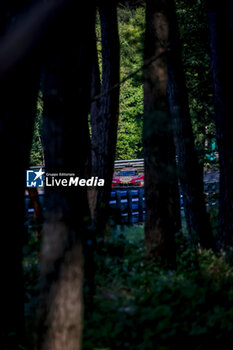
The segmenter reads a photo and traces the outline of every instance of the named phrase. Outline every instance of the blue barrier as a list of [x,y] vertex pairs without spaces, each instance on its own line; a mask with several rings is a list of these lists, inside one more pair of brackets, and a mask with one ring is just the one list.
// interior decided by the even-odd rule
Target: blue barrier
[[[109,204],[114,214],[114,211],[120,213],[121,221],[123,223],[134,223],[141,222],[145,221],[145,203],[144,188],[129,188],[120,189],[122,188],[115,188],[111,190]],[[216,204],[218,195],[218,183],[205,183],[204,188],[205,193],[206,197],[206,202],[207,206],[212,206]],[[33,208],[30,208],[30,199],[26,195],[25,200],[25,204],[28,213],[33,213]],[[181,192],[180,197],[181,213],[184,214],[184,209],[183,196]],[[43,194],[39,194],[40,202],[43,207],[44,202],[44,198]]]
[[136,188],[138,189],[133,188],[129,188],[123,189],[114,189],[111,191],[109,205],[110,203],[110,208],[119,210],[121,214],[121,223],[132,223],[143,222],[145,219],[145,205],[144,188]]

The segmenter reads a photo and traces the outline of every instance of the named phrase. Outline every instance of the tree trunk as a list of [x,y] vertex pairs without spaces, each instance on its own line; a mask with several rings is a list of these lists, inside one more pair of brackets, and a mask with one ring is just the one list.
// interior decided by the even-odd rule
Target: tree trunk
[[[100,105],[100,97],[94,101],[92,101],[91,106],[90,112],[91,134],[91,152],[89,161],[88,166],[88,172],[89,176],[97,176],[99,170],[98,165],[99,141],[98,134],[99,128],[102,128],[102,120],[100,115],[99,117]],[[101,88],[100,73],[98,56],[97,47],[97,43],[96,40],[93,44],[93,56],[92,69],[91,92],[91,97],[99,96],[100,94]],[[88,198],[91,215],[94,224],[96,217],[96,212],[97,198],[98,190],[94,187],[88,188]]]
[[170,110],[172,120],[177,157],[178,171],[181,187],[183,195],[185,214],[191,239],[196,243],[200,241],[201,245],[206,248],[211,248],[214,244],[208,215],[205,206],[203,190],[203,182],[202,175],[194,145],[194,140],[189,109],[188,95],[186,86],[185,77],[182,61],[181,44],[179,37],[179,33],[174,0],[165,0],[166,10],[169,23],[169,42],[168,69],[168,91]]
[[[94,188],[92,196],[94,205],[94,223],[98,232],[102,231],[105,227],[108,214],[108,205],[110,194],[114,165],[116,145],[119,105],[119,86],[108,92],[110,88],[119,83],[119,43],[117,17],[116,3],[102,1],[99,8],[101,21],[102,49],[102,79],[100,91],[101,98],[93,103],[91,111],[92,139],[92,175],[105,179],[105,187]],[[98,62],[96,62],[95,79],[98,92]]]
[[[90,145],[88,125],[88,114],[90,107],[90,86],[92,57],[91,53],[92,41],[94,37],[94,4],[79,4],[74,1],[61,15],[53,25],[47,39],[45,50],[45,59],[42,78],[42,88],[44,103],[44,132],[46,172],[53,173],[53,172],[74,173],[81,178],[85,178],[85,167]],[[46,187],[46,205],[41,262],[41,284],[38,331],[37,338],[37,349],[44,350],[77,350],[81,349],[82,321],[83,305],[83,244],[88,238],[89,212],[86,187]],[[85,30],[82,29],[85,22]]]
[[[6,72],[0,78],[0,146],[2,169],[0,173],[1,191],[0,222],[2,227],[0,263],[1,269],[1,287],[0,346],[1,349],[18,349],[19,345],[24,343],[24,288],[22,266],[22,250],[24,241],[25,227],[24,195],[26,178],[26,170],[28,167],[30,150],[32,139],[34,118],[36,114],[37,97],[39,85],[39,77],[38,52],[34,51],[30,51],[25,53],[19,63],[10,67],[12,68]],[[8,28],[11,27],[14,31],[14,24],[17,20],[19,16],[19,12],[26,5],[23,0],[20,5],[13,2],[0,5],[1,19],[1,39],[8,34]],[[0,62],[4,65],[4,61]]]
[[[147,247],[149,251],[156,258],[160,256],[174,262],[175,258],[175,233],[179,231],[180,227],[180,212],[178,183],[176,175],[175,155],[168,101],[167,90],[167,60],[165,54],[145,68],[144,73],[144,144],[145,178],[146,214],[145,229],[145,234]],[[166,15],[163,12],[163,5],[162,1],[147,0],[146,16],[145,59],[145,63],[153,57],[158,55],[166,50],[168,39],[168,23]]]
[[211,66],[213,74],[214,92],[216,134],[219,154],[220,176],[219,216],[219,248],[228,245],[233,245],[233,155],[233,118],[232,91],[230,87],[232,83],[232,72],[233,51],[233,41],[232,28],[233,8],[232,1],[227,0],[222,3],[215,1],[208,1],[208,15],[210,39],[211,62]]
[[37,229],[36,235],[38,240],[41,238],[41,233],[43,221],[43,210],[42,206],[40,202],[39,196],[37,188],[35,188],[31,187],[33,188],[28,188],[28,192],[30,201],[34,210],[34,214],[35,222]]

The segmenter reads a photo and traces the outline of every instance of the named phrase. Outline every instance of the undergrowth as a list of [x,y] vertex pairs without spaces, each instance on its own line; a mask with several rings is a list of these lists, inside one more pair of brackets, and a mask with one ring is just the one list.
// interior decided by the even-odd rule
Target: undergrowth
[[222,253],[217,255],[210,250],[194,249],[190,248],[186,239],[180,235],[176,236],[177,254],[176,268],[172,269],[164,266],[159,262],[154,262],[147,258],[145,253],[143,237],[139,228],[138,237],[132,240],[133,233],[128,234],[118,228],[107,242],[100,242],[98,251],[95,256],[96,268],[95,282],[96,286],[92,309],[86,308],[84,328],[83,350],[104,350],[127,349],[134,350],[197,349],[218,349],[228,348],[227,343],[232,339],[233,323],[233,268],[227,261],[227,257]]
[[[91,304],[85,302],[83,336],[83,350],[152,350],[187,349],[203,350],[210,349],[228,349],[233,336],[233,251],[215,253],[211,250],[190,247],[188,239],[179,233],[176,237],[176,264],[173,268],[166,266],[160,261],[149,259],[145,252],[143,226],[136,225],[131,227],[118,227],[111,232],[110,237],[106,240],[98,239],[98,248],[95,253],[95,289]],[[38,297],[38,242],[35,232],[35,226],[31,226],[32,230],[29,241],[24,250],[25,255],[24,264],[26,294],[25,299],[25,314],[27,322],[28,341],[29,345],[27,349],[31,348],[33,341],[31,336],[34,331]],[[86,298],[87,292],[84,288],[84,300],[91,300]]]

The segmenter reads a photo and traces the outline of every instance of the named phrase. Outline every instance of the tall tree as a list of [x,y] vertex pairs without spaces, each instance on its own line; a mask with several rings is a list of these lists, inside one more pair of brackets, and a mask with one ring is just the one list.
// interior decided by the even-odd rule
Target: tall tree
[[[75,0],[71,2],[56,19],[46,37],[45,51],[42,75],[42,89],[44,105],[44,127],[45,159],[46,171],[50,173],[75,173],[81,178],[85,178],[85,166],[90,145],[88,123],[88,114],[90,106],[90,87],[92,54],[91,56],[92,41],[94,37],[94,2],[78,4]],[[46,187],[46,206],[41,261],[41,269],[40,298],[37,341],[36,349],[59,349],[76,350],[81,349],[82,319],[83,307],[82,303],[83,275],[83,242],[87,239],[89,218],[89,212],[86,187]],[[85,30],[82,29],[85,22]]]
[[194,140],[189,109],[189,104],[185,78],[182,61],[182,50],[176,14],[176,9],[174,0],[162,0],[161,5],[168,20],[169,26],[169,36],[168,47],[169,51],[168,58],[168,91],[170,110],[172,120],[177,157],[178,173],[183,195],[185,215],[192,240],[199,241],[203,247],[208,248],[213,247],[214,244],[208,215],[206,211],[204,199],[202,175],[194,145]]
[[[33,123],[36,112],[37,95],[39,86],[39,75],[38,54],[37,50],[21,51],[20,59],[16,60],[9,69],[9,57],[4,56],[4,42],[9,44],[9,56],[14,55],[23,40],[16,39],[18,33],[17,28],[23,25],[21,14],[28,2],[23,0],[19,5],[17,1],[8,2],[1,2],[0,7],[1,16],[0,49],[2,55],[0,59],[1,64],[0,85],[0,144],[1,160],[5,170],[0,172],[0,180],[2,185],[1,198],[0,217],[2,228],[0,263],[1,269],[1,291],[2,295],[0,305],[1,313],[0,320],[0,349],[15,349],[22,345],[24,336],[24,297],[22,263],[22,248],[24,240],[24,195],[26,176],[26,170],[28,166],[30,149],[32,137]],[[14,45],[10,45],[13,41]]]
[[216,134],[219,154],[220,176],[219,214],[219,240],[220,246],[233,245],[233,155],[233,120],[232,118],[233,112],[231,83],[232,78],[233,44],[232,22],[233,16],[233,1],[227,0],[221,3],[215,0],[207,1],[208,7],[208,16],[210,39],[211,61],[211,66],[213,75],[213,79],[215,112]]
[[169,24],[166,16],[163,12],[163,5],[161,1],[147,0],[146,7],[145,61],[145,63],[160,54],[160,57],[147,66],[144,71],[144,143],[145,177],[146,218],[145,227],[146,244],[149,250],[155,257],[161,256],[174,261],[175,255],[175,251],[174,242],[175,234],[180,228],[180,219],[179,196],[178,184],[176,173],[175,156],[167,92],[167,66],[166,49],[168,40]]
[[114,165],[116,147],[119,103],[119,42],[117,17],[116,2],[100,1],[99,9],[101,24],[102,60],[102,74],[101,87],[99,81],[99,72],[97,59],[97,55],[94,60],[93,79],[93,91],[97,92],[99,88],[99,99],[93,102],[91,110],[92,142],[92,176],[97,176],[105,180],[105,186],[92,189],[92,199],[94,222],[98,231],[104,229],[106,223],[108,204],[110,194]]
[[[39,84],[39,65],[40,52],[38,44],[48,25],[54,17],[70,0],[51,1],[47,2],[26,0],[20,2],[13,0],[1,2],[0,7],[0,86],[1,98],[0,125],[0,140],[2,161],[7,170],[7,178],[5,172],[1,172],[0,178],[2,184],[6,184],[6,178],[10,185],[2,189],[2,198],[0,214],[1,221],[6,231],[2,238],[1,269],[2,284],[1,313],[1,323],[0,327],[1,335],[1,348],[7,348],[14,349],[19,347],[24,338],[24,302],[22,271],[22,250],[24,226],[24,203],[25,175],[29,161],[29,157]],[[13,215],[11,209],[13,204],[15,209]]]

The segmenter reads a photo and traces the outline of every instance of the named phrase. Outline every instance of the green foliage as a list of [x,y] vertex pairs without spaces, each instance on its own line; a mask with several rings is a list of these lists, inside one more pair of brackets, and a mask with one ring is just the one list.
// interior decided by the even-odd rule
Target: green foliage
[[[136,225],[127,227],[119,226],[112,230],[110,238],[106,240],[98,239],[98,248],[95,253],[96,273],[95,279],[96,289],[91,312],[88,305],[85,313],[83,346],[83,350],[109,350],[128,349],[132,350],[179,349],[185,348],[192,349],[215,349],[228,348],[227,343],[232,339],[233,321],[233,282],[232,251],[216,254],[210,250],[197,249],[190,246],[186,238],[180,234],[176,236],[177,254],[177,266],[173,269],[163,266],[160,261],[154,262],[145,254],[144,241],[144,225]],[[28,349],[32,348],[33,342],[30,335],[34,332],[36,310],[38,303],[38,256],[39,246],[35,233],[37,228],[32,218],[28,221],[29,229],[29,239],[24,248],[24,269],[26,293],[26,307],[27,335],[29,343]]]
[[116,153],[116,159],[124,159],[143,158],[142,132],[142,128],[143,120],[142,122],[143,111],[142,86],[134,86],[128,81],[121,90],[120,101],[120,112],[118,130],[118,137]]
[[[145,25],[145,12],[143,8],[139,8],[135,10],[124,8],[118,10],[119,30],[120,43],[121,57],[121,78],[123,78],[131,73],[142,65],[143,61],[143,45]],[[133,83],[136,84],[138,83],[141,84],[141,74],[137,78],[133,78]]]
[[215,144],[215,127],[213,117],[214,112],[213,105],[212,76],[210,69],[209,44],[207,14],[205,0],[194,2],[176,1],[178,18],[182,43],[183,43],[183,59],[187,85],[189,96],[189,105],[195,139],[195,145],[198,152],[200,163],[206,168],[210,168],[216,165],[216,159],[213,154],[218,150],[212,148]]
[[[210,69],[208,28],[205,1],[201,0],[196,2],[176,1],[178,18],[180,29],[181,38],[183,43],[183,60],[189,96],[189,104],[195,140],[195,145],[198,152],[199,160],[203,167],[207,168],[211,168],[216,165],[217,161],[215,155],[216,150],[215,131],[213,116],[214,112],[213,107],[212,79]],[[116,157],[118,159],[125,159],[143,157],[142,134],[143,104],[143,86],[141,78],[141,72],[134,77],[125,83],[121,85],[120,106],[120,111]],[[136,10],[126,6],[118,9],[120,43],[121,57],[121,78],[124,78],[141,66],[143,61],[143,48],[145,21],[145,9],[141,7]]]
[[[191,115],[195,139],[195,143],[201,164],[206,168],[210,168],[216,165],[216,158],[214,157],[215,147],[215,128],[213,120],[213,110],[212,81],[210,69],[209,54],[209,45],[208,30],[205,6],[205,0],[189,3],[188,1],[176,1],[181,37],[183,44],[183,59],[189,96],[190,111]],[[118,134],[116,154],[116,159],[122,159],[139,158],[143,157],[142,131],[143,123],[143,85],[141,77],[142,73],[141,71],[129,80],[121,85],[120,94],[120,100]],[[145,25],[145,9],[141,7],[136,8],[128,6],[120,6],[118,11],[120,46],[120,70],[121,80],[142,66],[143,60],[143,48]],[[31,165],[41,165],[43,162],[43,149],[41,139],[41,130],[43,107],[41,95],[38,100],[38,107],[31,153]],[[101,73],[101,40],[100,19],[97,15],[96,29],[97,41],[97,46],[99,57],[100,71]]]
[[[140,73],[121,85],[120,96],[120,109],[118,131],[118,137],[116,153],[116,159],[126,159],[139,158],[143,157],[142,132],[143,102],[143,86]],[[121,61],[120,68],[121,79],[123,79],[138,68],[142,66],[143,60],[143,56],[142,52],[143,48],[144,26],[145,18],[144,9],[140,8],[134,10],[126,8],[122,8],[118,10],[119,26],[120,48]]]
[[32,142],[32,146],[30,156],[30,164],[31,166],[35,166],[44,164],[44,154],[41,134],[42,136],[42,124],[43,106],[42,95],[40,91],[38,98],[37,105],[37,110],[34,127],[33,137]]
[[[114,233],[109,241],[102,243],[96,256],[97,271],[96,278],[96,293],[94,300],[93,312],[86,314],[83,349],[107,349],[111,350],[120,349],[140,350],[171,349],[179,349],[184,348],[193,349],[224,348],[232,337],[233,321],[233,267],[227,262],[224,254],[217,255],[211,251],[191,248],[184,237],[177,237],[177,268],[172,270],[150,260],[145,254],[142,233],[137,227],[138,236],[136,240],[129,240],[121,229]],[[132,239],[132,229],[130,233]]]

